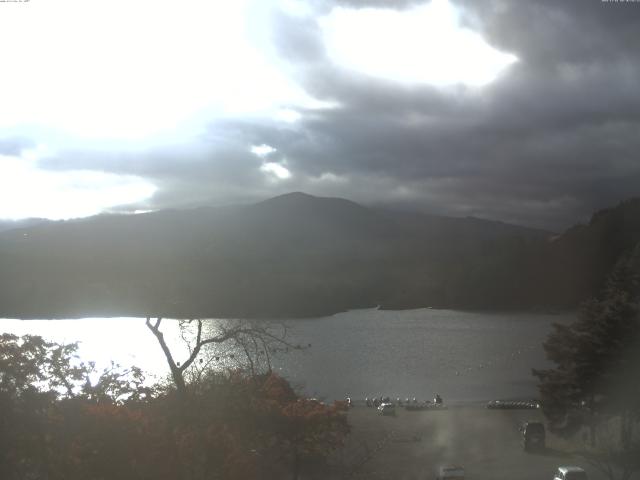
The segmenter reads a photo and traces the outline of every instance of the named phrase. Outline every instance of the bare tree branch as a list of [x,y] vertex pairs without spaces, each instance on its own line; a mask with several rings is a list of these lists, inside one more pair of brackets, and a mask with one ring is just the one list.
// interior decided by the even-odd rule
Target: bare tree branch
[[[287,331],[283,326],[283,333],[279,336],[274,333],[270,332],[268,328],[245,323],[241,323],[230,327],[223,326],[209,336],[204,334],[204,322],[200,319],[192,319],[180,322],[182,339],[186,342],[189,350],[189,357],[182,363],[176,362],[160,328],[162,319],[158,318],[154,323],[150,317],[146,317],[146,325],[156,338],[162,349],[170,369],[176,387],[180,395],[185,395],[187,390],[185,379],[185,373],[194,363],[206,345],[220,345],[230,341],[234,342],[236,346],[242,349],[247,357],[252,374],[256,375],[256,362],[260,353],[259,342],[265,353],[268,371],[271,371],[271,361],[268,344],[273,343],[283,346],[286,351],[290,349],[297,350],[303,349],[300,345],[295,345],[285,339]],[[190,342],[185,338],[183,326],[190,325],[195,321],[196,323],[195,342]],[[252,352],[250,347],[252,344],[254,348]],[[195,378],[201,378],[201,373]],[[233,358],[233,353],[228,357]]]

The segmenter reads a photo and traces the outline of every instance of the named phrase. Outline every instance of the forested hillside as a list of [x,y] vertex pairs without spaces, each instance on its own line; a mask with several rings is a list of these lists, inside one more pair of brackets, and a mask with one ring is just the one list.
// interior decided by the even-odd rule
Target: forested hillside
[[107,215],[72,221],[52,222],[0,232],[0,315],[6,317],[49,317],[132,315],[267,317],[278,316],[315,316],[358,307],[409,308],[427,306],[478,309],[531,309],[572,308],[594,292],[618,256],[640,240],[640,200],[632,200],[594,215],[590,224],[573,228],[558,237],[548,232],[472,218],[452,218],[370,209],[343,199],[318,198],[296,192],[253,205],[164,211],[135,215]]

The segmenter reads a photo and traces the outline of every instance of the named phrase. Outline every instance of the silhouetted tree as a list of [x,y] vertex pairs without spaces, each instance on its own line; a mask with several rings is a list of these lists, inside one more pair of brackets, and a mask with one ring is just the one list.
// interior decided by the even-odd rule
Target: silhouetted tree
[[[539,388],[545,413],[555,428],[562,433],[571,434],[584,425],[590,426],[591,445],[594,445],[597,422],[601,415],[619,415],[624,419],[633,417],[638,413],[640,405],[640,391],[636,379],[639,361],[637,350],[640,338],[640,322],[638,304],[638,260],[640,253],[640,245],[632,254],[624,256],[613,269],[600,296],[584,303],[576,321],[569,325],[556,324],[544,345],[548,359],[555,363],[555,368],[532,371],[540,380]],[[620,435],[626,435],[624,428]]]
[[[243,321],[234,321],[228,324],[217,325],[215,329],[207,329],[203,320],[199,319],[186,320],[180,321],[180,328],[189,335],[189,328],[195,326],[195,331],[192,338],[183,337],[189,348],[189,356],[182,362],[176,361],[161,329],[162,318],[158,317],[154,322],[147,316],[146,325],[156,338],[163,352],[168,364],[174,384],[179,396],[183,398],[187,395],[187,387],[186,374],[195,363],[205,346],[214,344],[218,345],[231,344],[237,347],[240,352],[244,354],[252,374],[256,374],[256,365],[258,357],[262,357],[269,371],[271,367],[270,356],[272,351],[279,348],[292,349],[301,349],[302,347],[288,342],[286,338],[286,330],[276,332],[267,326]],[[209,365],[212,355],[208,355],[207,359],[202,358],[205,367]]]
[[[123,403],[139,400],[149,394],[149,388],[143,386],[144,378],[141,371],[135,368],[125,370],[114,364],[98,373],[94,364],[82,362],[77,355],[77,343],[63,345],[47,341],[38,336],[27,335],[20,337],[10,334],[1,334],[0,339],[0,478],[8,480],[28,478],[70,479],[91,477],[87,475],[74,476],[68,467],[84,463],[71,451],[82,442],[78,441],[79,432],[87,433],[94,418],[88,408],[112,408],[124,413]],[[123,436],[117,439],[113,436],[111,445],[124,445]],[[103,431],[101,436],[95,435],[103,444],[109,441]],[[93,455],[94,447],[86,446],[87,455]],[[111,478],[123,478],[117,474]]]
[[629,417],[621,417],[620,422],[610,421],[598,428],[598,445],[579,452],[586,461],[610,480],[629,480],[634,473],[640,470],[640,439],[630,436],[626,438],[620,438],[620,428],[627,429],[632,421]]
[[[59,345],[35,336],[20,337],[0,334],[0,479],[5,480],[41,479],[55,480],[111,479],[130,480],[153,478],[158,480],[222,478],[232,480],[283,478],[290,472],[293,458],[297,469],[313,466],[314,472],[326,472],[328,455],[342,444],[348,431],[347,418],[339,408],[299,398],[286,380],[270,372],[257,373],[258,363],[245,370],[234,369],[221,372],[203,367],[203,376],[183,378],[189,402],[187,406],[166,390],[147,386],[139,369],[122,370],[115,364],[98,373],[94,364],[82,362],[76,355],[77,344]],[[236,356],[251,355],[259,346],[257,334],[279,337],[259,326],[231,322],[215,334],[203,321],[185,322],[194,328],[195,341],[189,359],[200,366],[198,352],[208,344],[207,338],[243,338],[244,344]],[[161,321],[157,320],[151,326],[159,330]]]

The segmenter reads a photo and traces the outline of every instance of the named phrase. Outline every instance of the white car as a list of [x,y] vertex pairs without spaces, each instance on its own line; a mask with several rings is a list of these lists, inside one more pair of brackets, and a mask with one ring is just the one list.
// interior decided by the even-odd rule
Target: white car
[[436,480],[465,480],[465,471],[463,467],[455,465],[444,465],[439,468],[438,473]]
[[560,466],[557,470],[554,476],[554,480],[588,480],[587,474],[581,467],[573,466]]
[[395,415],[395,405],[391,403],[382,403],[378,408],[378,413],[382,415]]

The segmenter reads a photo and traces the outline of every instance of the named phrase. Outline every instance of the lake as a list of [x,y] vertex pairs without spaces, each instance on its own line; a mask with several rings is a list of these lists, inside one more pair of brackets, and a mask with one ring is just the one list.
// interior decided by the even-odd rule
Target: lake
[[[438,393],[447,401],[482,401],[495,398],[531,398],[537,396],[535,380],[531,375],[531,368],[547,367],[542,345],[554,322],[567,323],[573,315],[553,315],[513,313],[484,313],[429,309],[402,311],[387,311],[367,309],[350,311],[327,317],[284,321],[291,342],[310,346],[304,350],[277,354],[273,360],[274,369],[290,380],[307,395],[329,400],[349,396],[356,399],[384,395],[427,399]],[[124,366],[137,365],[149,373],[151,377],[160,378],[168,373],[164,357],[155,339],[139,318],[89,318],[74,320],[2,320],[2,331],[18,334],[37,334],[56,342],[80,342],[80,355],[85,360],[94,360],[101,367],[114,361]],[[177,320],[164,320],[163,327],[166,337],[178,354],[175,359],[185,357],[187,350],[180,337]],[[230,358],[239,357],[238,352],[219,351],[219,368],[229,365]],[[227,320],[210,320],[214,325]]]

